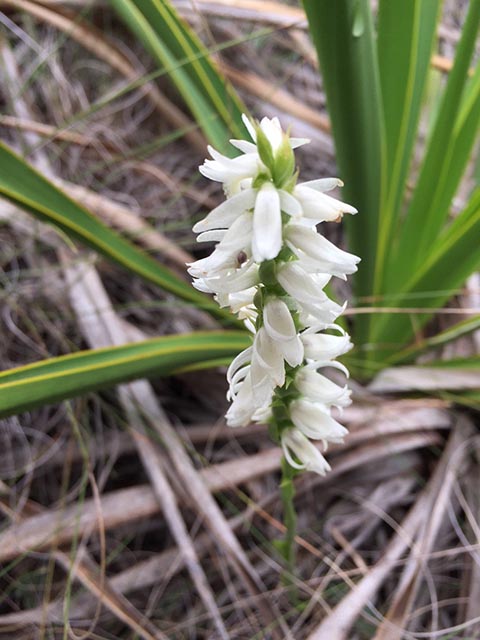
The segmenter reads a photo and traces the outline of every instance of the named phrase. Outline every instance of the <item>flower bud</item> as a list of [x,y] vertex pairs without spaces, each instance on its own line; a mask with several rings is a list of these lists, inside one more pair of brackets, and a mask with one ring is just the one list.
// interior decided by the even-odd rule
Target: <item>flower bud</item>
[[272,172],[273,180],[276,187],[282,189],[292,176],[295,169],[295,158],[294,153],[289,141],[289,137],[284,134],[282,142],[275,154],[273,171]]

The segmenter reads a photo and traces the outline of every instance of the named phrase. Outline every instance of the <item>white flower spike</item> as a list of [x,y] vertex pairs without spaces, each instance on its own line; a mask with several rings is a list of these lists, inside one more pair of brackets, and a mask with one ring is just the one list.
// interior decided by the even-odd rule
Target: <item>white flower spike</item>
[[341,221],[343,215],[358,213],[354,207],[325,193],[344,184],[337,178],[327,178],[296,184],[294,149],[310,141],[291,137],[283,131],[278,118],[264,118],[256,124],[243,115],[243,122],[252,140],[230,140],[231,144],[242,154],[232,160],[209,147],[210,156],[199,169],[208,178],[222,183],[227,199],[194,226],[199,242],[217,242],[213,254],[188,265],[197,289],[214,295],[219,304],[237,314],[253,336],[253,344],[234,359],[227,372],[230,406],[226,415],[227,423],[233,427],[245,426],[251,422],[269,421],[291,467],[325,474],[331,468],[313,441],[322,442],[325,450],[330,442],[340,443],[348,431],[330,415],[332,407],[341,409],[350,403],[350,390],[335,383],[317,369],[336,368],[348,376],[348,370],[335,360],[352,347],[348,334],[334,322],[346,307],[330,300],[324,289],[332,277],[345,278],[356,271],[359,258],[338,248],[315,230],[318,223]]

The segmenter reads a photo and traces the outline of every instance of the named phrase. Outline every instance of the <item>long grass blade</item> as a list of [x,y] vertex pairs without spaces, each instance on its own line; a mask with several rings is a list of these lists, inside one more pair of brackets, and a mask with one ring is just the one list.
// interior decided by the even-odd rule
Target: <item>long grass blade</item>
[[474,146],[479,137],[480,113],[480,64],[478,64],[473,77],[468,82],[448,148],[445,154],[446,158],[445,167],[440,178],[432,207],[436,209],[437,227],[436,232],[440,230],[448,214],[452,200],[464,174]]
[[246,333],[221,331],[164,336],[132,344],[80,352],[42,361],[0,373],[0,417],[19,413],[38,406],[55,402],[138,378],[172,374],[186,369],[191,365],[205,368],[230,361],[237,353],[249,345],[250,341]]
[[[465,280],[480,264],[480,254],[478,242],[480,235],[480,188],[477,188],[465,210],[446,228],[431,248],[423,263],[407,281],[401,294],[395,302],[395,306],[406,306],[410,295],[415,292],[430,291],[431,295],[421,301],[421,307],[436,308],[443,306],[452,295],[448,292],[460,286]],[[432,314],[421,314],[416,316],[414,325],[408,315],[402,314],[385,315],[385,320],[377,325],[378,331],[375,335],[375,340],[381,344],[389,343],[393,346],[385,351],[386,357],[391,357],[395,346],[407,344],[411,339],[415,330],[419,330],[430,318]]]
[[360,214],[347,221],[350,245],[352,250],[362,256],[362,267],[356,275],[355,287],[359,295],[370,295],[373,279],[378,230],[378,219],[382,197],[382,178],[385,174],[386,153],[383,126],[382,99],[370,4],[367,0],[337,0],[305,0],[304,5],[313,39],[317,50],[333,131],[340,174],[345,183],[345,193],[347,200],[354,203]]
[[[478,120],[476,100],[480,100],[480,91],[476,88],[479,81],[478,75],[473,79],[471,92],[465,92],[470,62],[477,41],[480,22],[480,0],[472,0],[462,32],[462,36],[457,48],[454,66],[450,74],[440,109],[430,140],[422,168],[403,228],[397,254],[399,259],[408,254],[408,263],[411,273],[419,266],[443,227],[450,203],[450,199],[446,200],[445,196],[455,190],[462,172],[455,169],[456,164],[463,168],[465,157],[452,156],[454,152],[459,153],[461,148],[466,153],[478,132]],[[399,273],[398,264],[390,270],[392,274],[391,282],[397,284],[404,274]],[[443,186],[445,180],[451,182],[447,188]],[[469,110],[474,116],[468,116]],[[454,175],[457,183],[452,181]]]
[[240,115],[247,111],[230,84],[220,73],[211,61],[208,50],[196,35],[180,18],[169,2],[165,0],[111,0],[112,4],[128,26],[137,36],[159,65],[165,68],[200,126],[211,143],[223,151],[231,153],[226,143],[232,134],[236,137],[245,137],[246,131]]
[[466,336],[476,331],[480,330],[480,315],[478,315],[458,323],[451,327],[432,336],[424,338],[412,345],[395,354],[389,359],[388,364],[404,364],[412,361],[418,356],[430,349],[436,348],[447,344],[462,337]]
[[406,0],[402,2],[380,1],[379,8],[377,50],[385,122],[387,187],[381,209],[375,270],[374,293],[382,293],[386,265],[391,255],[390,249],[404,194],[408,170],[410,165],[415,138],[436,30],[436,26],[441,2],[437,0]]

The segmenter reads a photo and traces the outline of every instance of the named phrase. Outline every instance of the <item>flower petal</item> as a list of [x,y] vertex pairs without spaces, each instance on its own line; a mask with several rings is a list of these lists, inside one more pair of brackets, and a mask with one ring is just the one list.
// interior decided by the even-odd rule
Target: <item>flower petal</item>
[[205,218],[194,225],[193,230],[196,233],[202,232],[215,229],[228,229],[235,220],[242,214],[254,206],[256,193],[254,189],[247,189],[231,197],[210,212]]
[[332,221],[338,220],[345,213],[355,214],[358,211],[353,207],[321,192],[313,188],[303,185],[297,185],[294,190],[293,195],[300,203],[302,207],[304,216],[317,222]]
[[306,325],[310,324],[312,320],[316,324],[321,323],[325,325],[332,323],[342,312],[344,308],[328,298],[323,289],[325,278],[317,278],[304,271],[299,265],[299,261],[285,263],[277,272],[277,279],[281,285],[285,290],[295,301],[297,308],[301,313],[301,321]]
[[292,401],[290,408],[290,413],[292,421],[297,428],[307,437],[318,440],[323,440],[325,447],[328,442],[342,442],[344,437],[349,431],[329,415],[326,409],[322,404],[310,402],[304,399]]
[[253,391],[250,376],[247,375],[240,388],[237,395],[233,400],[226,414],[226,421],[228,426],[235,427],[247,426],[251,422],[255,407],[253,400]]
[[294,149],[309,143],[312,141],[308,138],[299,138],[291,137],[289,140],[292,149]]
[[256,142],[256,131],[251,121],[246,114],[242,114],[241,118],[245,126],[253,141]]
[[260,262],[275,258],[278,254],[282,245],[282,222],[280,206],[280,199],[277,191],[274,186],[269,183],[265,183],[259,191],[255,203],[253,221],[253,229],[252,252],[255,261]]
[[229,366],[227,372],[227,381],[230,383],[233,377],[238,370],[243,367],[250,362],[253,348],[250,346],[238,354],[233,360]]
[[276,117],[270,119],[265,117],[260,121],[260,126],[263,132],[269,141],[274,154],[281,145],[283,140],[283,132],[278,118]]
[[276,386],[283,386],[285,379],[285,368],[283,359],[280,351],[277,346],[267,333],[263,326],[257,333],[254,340],[251,364],[252,368],[252,380],[253,384],[260,383],[264,376],[268,375]]
[[286,240],[287,244],[295,254],[302,257],[308,265],[309,261],[311,266],[321,272],[343,277],[347,274],[354,273],[357,269],[356,265],[361,260],[357,256],[348,253],[338,248],[332,243],[322,236],[314,231],[303,226],[289,223],[286,227]]
[[200,243],[203,242],[217,242],[221,241],[224,237],[226,233],[226,229],[217,229],[213,230],[207,231],[201,233],[197,236],[196,241]]
[[233,139],[229,140],[230,144],[241,151],[246,154],[251,153],[257,153],[257,146],[252,142],[247,141],[243,140]]
[[341,387],[322,375],[308,368],[303,368],[296,376],[295,381],[297,388],[306,399],[309,400],[339,407],[344,407],[350,405],[350,390],[345,386]]
[[344,183],[340,179],[336,178],[323,178],[304,182],[299,184],[298,186],[304,186],[322,192],[330,191],[337,187],[343,187]]
[[[283,432],[281,436],[281,442],[283,451],[286,459],[293,468],[300,469],[305,469],[316,472],[321,475],[325,475],[331,468],[329,464],[315,446],[297,429],[288,429]],[[300,460],[301,464],[297,463],[291,456],[290,451]]]
[[295,326],[291,313],[287,305],[281,300],[272,298],[267,301],[264,308],[264,325],[268,334],[273,340],[284,341],[290,340],[295,337],[297,332]]
[[344,354],[352,348],[352,344],[348,335],[344,335],[340,336],[324,334],[308,334],[304,332],[300,336],[305,349],[305,357],[314,360],[328,360],[336,358]]
[[281,210],[287,214],[295,218],[299,218],[303,213],[302,207],[299,201],[293,196],[285,190],[279,190]]
[[208,285],[209,283],[215,291],[221,293],[235,293],[249,288],[257,284],[258,284],[258,270],[257,265],[253,264],[251,266],[244,268],[238,269],[234,272],[206,280]]
[[279,347],[283,357],[288,364],[293,367],[299,366],[303,362],[304,358],[304,348],[299,336],[295,336],[294,338],[286,342],[279,343]]

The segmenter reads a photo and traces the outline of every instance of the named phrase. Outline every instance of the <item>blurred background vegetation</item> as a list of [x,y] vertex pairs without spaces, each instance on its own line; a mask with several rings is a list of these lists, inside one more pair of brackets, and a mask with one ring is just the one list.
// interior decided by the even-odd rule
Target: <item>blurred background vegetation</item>
[[[308,0],[300,4],[252,0],[0,0],[0,274],[3,282],[0,303],[0,430],[1,578],[0,633],[13,638],[296,638],[323,639],[480,638],[478,452],[480,313],[480,163],[478,153],[480,109],[480,1],[401,0]],[[333,294],[349,301],[345,324],[356,346],[345,360],[351,370],[354,403],[343,415],[352,435],[328,454],[334,472],[323,478],[306,474],[297,479],[298,568],[288,580],[273,541],[282,533],[278,486],[281,452],[269,442],[266,427],[226,430],[224,365],[249,342],[240,324],[189,285],[184,263],[204,254],[194,243],[191,225],[222,200],[222,194],[197,173],[209,143],[230,155],[229,137],[246,137],[241,114],[276,116],[297,135],[313,141],[297,153],[302,179],[339,175],[346,183],[341,197],[360,209],[344,233],[340,225],[324,224],[326,235],[363,258],[353,281],[335,283]]]

